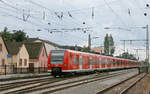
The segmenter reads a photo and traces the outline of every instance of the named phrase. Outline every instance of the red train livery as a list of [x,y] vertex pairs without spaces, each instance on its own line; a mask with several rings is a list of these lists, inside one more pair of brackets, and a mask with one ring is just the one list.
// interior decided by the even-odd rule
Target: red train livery
[[64,73],[68,73],[85,72],[99,71],[104,70],[114,70],[128,68],[136,68],[140,66],[138,62],[134,60],[125,59],[113,57],[101,55],[89,53],[82,52],[70,50],[52,50],[49,55],[48,60],[48,72],[50,72],[55,76],[60,75]]

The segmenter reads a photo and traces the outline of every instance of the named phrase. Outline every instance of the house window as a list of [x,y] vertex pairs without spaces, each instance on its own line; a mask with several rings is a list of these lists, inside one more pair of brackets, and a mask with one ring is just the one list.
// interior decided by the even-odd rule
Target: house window
[[20,59],[19,64],[19,66],[22,66],[22,59]]
[[5,64],[5,59],[2,59],[2,66],[6,65]]
[[24,59],[24,66],[27,66],[27,59]]
[[2,50],[2,44],[0,42],[0,53]]
[[44,56],[44,52],[43,50],[42,56]]

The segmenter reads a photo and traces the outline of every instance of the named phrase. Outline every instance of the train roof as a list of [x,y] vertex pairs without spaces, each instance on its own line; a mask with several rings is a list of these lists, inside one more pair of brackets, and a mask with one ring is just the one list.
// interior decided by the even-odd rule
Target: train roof
[[59,51],[67,51],[75,53],[83,54],[88,55],[93,55],[105,57],[115,59],[121,60],[125,60],[137,62],[137,60],[134,60],[122,58],[114,57],[103,55],[102,55],[91,53],[84,52],[78,51],[67,49],[62,49]]

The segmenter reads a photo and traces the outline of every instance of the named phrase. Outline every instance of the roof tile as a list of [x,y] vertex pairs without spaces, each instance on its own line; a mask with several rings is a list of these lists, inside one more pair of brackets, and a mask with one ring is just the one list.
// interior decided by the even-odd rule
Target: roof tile
[[44,45],[43,43],[25,43],[25,45],[29,54],[29,57],[32,58],[39,58],[42,48]]

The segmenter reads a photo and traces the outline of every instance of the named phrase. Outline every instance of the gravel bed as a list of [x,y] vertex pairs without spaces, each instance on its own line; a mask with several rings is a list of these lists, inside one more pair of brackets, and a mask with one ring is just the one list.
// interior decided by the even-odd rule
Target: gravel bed
[[130,89],[128,90],[126,94],[150,94],[150,74],[147,75],[147,76],[140,81],[134,86]]
[[111,88],[107,89],[103,92],[99,92],[98,94],[119,94],[123,91],[124,91],[125,88],[128,88],[131,83],[133,83],[138,79],[139,79],[145,75],[145,73],[138,75],[132,77],[127,80],[126,80],[122,83],[121,81],[121,84],[117,84],[117,85]]
[[131,73],[129,72],[130,73],[123,75],[125,76],[119,75],[121,76],[117,76],[110,78],[102,80],[89,83],[75,87],[74,87],[67,89],[62,90],[57,92],[52,93],[55,94],[96,94],[98,91],[110,86],[111,85],[115,84],[126,79],[135,75],[138,74],[138,71],[135,71]]
[[25,79],[21,78],[23,79],[14,80],[2,81],[0,81],[0,85],[8,84],[13,83],[26,81],[38,80],[43,79],[49,78],[53,78],[53,76],[48,76],[44,77],[40,77],[32,78]]
[[5,82],[17,80],[28,79],[38,78],[43,77],[51,76],[51,73],[47,73],[35,74],[29,73],[31,74],[14,74],[4,75],[0,75],[0,82]]

